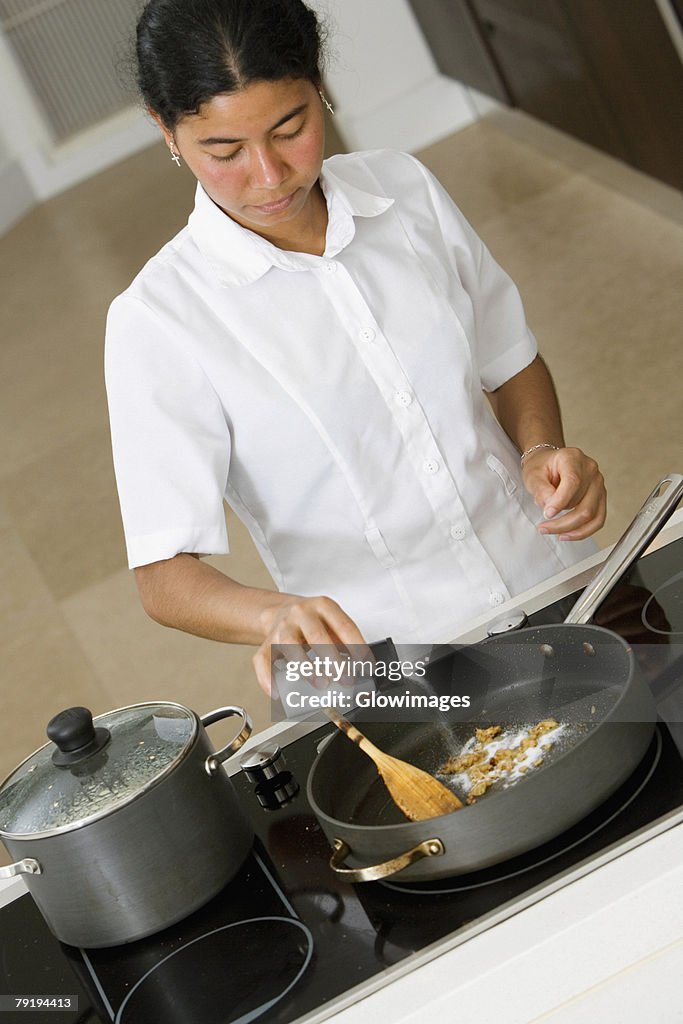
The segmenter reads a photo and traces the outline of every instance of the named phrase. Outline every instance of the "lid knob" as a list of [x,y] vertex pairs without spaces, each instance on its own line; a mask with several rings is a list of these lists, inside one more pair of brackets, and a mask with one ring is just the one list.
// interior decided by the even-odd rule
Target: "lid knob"
[[111,734],[107,729],[94,727],[92,713],[84,707],[74,707],[60,712],[49,721],[47,728],[47,737],[56,744],[57,748],[52,755],[52,762],[60,767],[76,764],[103,749],[110,740]]

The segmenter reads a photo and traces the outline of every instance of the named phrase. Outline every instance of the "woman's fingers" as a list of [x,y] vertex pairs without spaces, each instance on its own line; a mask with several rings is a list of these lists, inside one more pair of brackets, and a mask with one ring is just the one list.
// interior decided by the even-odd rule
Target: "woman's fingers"
[[[527,488],[543,510],[546,518],[539,526],[539,532],[558,536],[563,540],[581,540],[590,536],[603,526],[606,516],[606,494],[603,477],[596,462],[577,448],[567,448],[550,452],[540,451],[530,465],[525,466],[524,477]],[[559,516],[559,512],[565,509],[570,510]]]
[[552,478],[557,481],[554,493],[547,498],[544,510],[549,517],[565,509],[574,508],[583,500],[592,483],[602,485],[602,478],[597,463],[577,448],[566,448],[552,453],[551,466]]
[[252,662],[259,686],[265,692],[268,697],[272,696],[272,674],[271,645],[267,640],[257,650],[252,659]]
[[598,499],[597,508],[594,515],[590,516],[589,510],[586,510],[584,514],[585,521],[581,524],[577,526],[565,524],[562,531],[559,535],[559,539],[563,541],[569,541],[586,539],[602,528],[606,519],[606,495],[603,488],[602,492]]
[[544,521],[539,527],[540,533],[557,535],[564,539],[578,540],[586,538],[603,526],[606,516],[606,495],[601,482],[593,481],[583,495],[570,510],[551,521]]
[[[360,631],[354,622],[332,599],[323,596],[310,598],[293,596],[284,602],[275,619],[266,638],[253,657],[253,664],[259,684],[269,696],[272,688],[272,664],[279,653],[287,661],[311,661],[316,654],[321,657],[333,657],[342,648],[351,649],[354,656],[361,660],[372,659],[372,655]],[[309,679],[315,686],[315,675]]]

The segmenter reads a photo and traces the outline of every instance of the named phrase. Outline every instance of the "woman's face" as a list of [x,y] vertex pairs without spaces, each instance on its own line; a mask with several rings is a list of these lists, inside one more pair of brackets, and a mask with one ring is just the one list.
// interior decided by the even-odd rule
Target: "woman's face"
[[235,93],[218,95],[201,106],[197,115],[188,115],[179,122],[173,135],[164,130],[167,142],[174,142],[180,154],[212,200],[229,216],[242,225],[273,240],[296,233],[297,226],[308,223],[311,193],[319,178],[324,151],[324,119],[320,97],[313,82],[303,79],[285,79],[272,82],[258,81]]

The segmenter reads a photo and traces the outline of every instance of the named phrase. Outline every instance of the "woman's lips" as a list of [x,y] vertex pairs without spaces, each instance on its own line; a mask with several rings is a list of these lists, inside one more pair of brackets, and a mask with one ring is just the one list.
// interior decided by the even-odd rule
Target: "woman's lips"
[[279,200],[259,205],[254,204],[254,208],[265,214],[279,213],[287,209],[292,203],[298,190],[295,190],[293,193]]

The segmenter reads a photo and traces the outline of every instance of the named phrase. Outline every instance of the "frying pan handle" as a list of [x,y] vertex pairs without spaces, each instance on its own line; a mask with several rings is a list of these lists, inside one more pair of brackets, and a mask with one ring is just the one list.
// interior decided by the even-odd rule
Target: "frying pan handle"
[[662,479],[647,498],[631,524],[614,546],[601,568],[577,601],[564,621],[573,624],[583,624],[589,621],[598,607],[626,571],[659,532],[673,513],[683,494],[683,475],[671,473]]
[[330,860],[329,865],[335,873],[347,881],[353,883],[379,880],[393,875],[419,860],[425,857],[441,856],[445,853],[445,848],[441,840],[437,838],[428,839],[402,854],[385,862],[360,868],[344,868],[343,863],[351,852],[350,848],[343,840],[336,838],[333,842],[334,852]]

